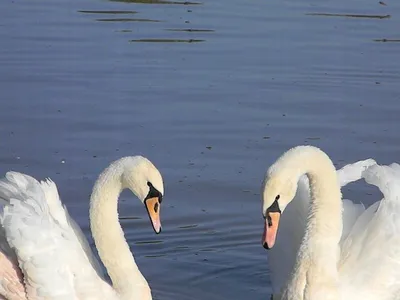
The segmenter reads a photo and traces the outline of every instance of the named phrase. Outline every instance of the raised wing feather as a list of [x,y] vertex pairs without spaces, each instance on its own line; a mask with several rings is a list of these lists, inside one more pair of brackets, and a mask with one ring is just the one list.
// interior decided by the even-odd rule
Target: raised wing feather
[[50,182],[40,184],[33,177],[14,172],[8,172],[5,179],[0,182],[0,197],[6,201],[1,217],[1,223],[4,229],[8,244],[15,252],[21,269],[24,275],[24,283],[29,299],[63,299],[67,300],[80,299],[117,299],[110,286],[103,281],[97,274],[91,263],[88,255],[75,231],[71,226],[69,216],[61,205],[55,185]]
[[341,259],[339,266],[339,272],[343,293],[348,298],[357,295],[358,299],[378,299],[382,300],[393,299],[393,295],[400,295],[400,167],[397,163],[389,166],[374,165],[363,172],[363,176],[367,182],[378,187],[384,195],[384,199],[370,207],[359,219],[343,245]]
[[99,276],[104,279],[105,277],[102,269],[99,262],[94,255],[91,249],[87,239],[78,224],[71,218],[65,205],[62,205],[56,184],[49,178],[44,181],[40,182],[41,187],[45,195],[46,200],[49,207],[49,212],[55,220],[57,220],[62,226],[66,227],[70,226],[74,232],[82,247],[85,252],[88,259]]

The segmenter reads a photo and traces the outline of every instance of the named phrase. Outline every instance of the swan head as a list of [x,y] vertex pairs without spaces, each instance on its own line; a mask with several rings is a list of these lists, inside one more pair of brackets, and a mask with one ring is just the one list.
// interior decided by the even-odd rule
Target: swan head
[[164,193],[163,179],[157,168],[146,158],[141,156],[127,157],[124,164],[124,171],[122,177],[123,187],[131,190],[140,200],[146,207],[148,214],[154,230],[157,234],[161,232],[160,208]]
[[294,176],[286,169],[277,171],[276,169],[271,167],[268,172],[263,184],[262,199],[262,210],[265,221],[263,236],[262,241],[264,248],[269,249],[274,246],[278,229],[281,214],[282,214],[288,204],[292,201],[296,194],[297,188],[297,182],[293,180]]

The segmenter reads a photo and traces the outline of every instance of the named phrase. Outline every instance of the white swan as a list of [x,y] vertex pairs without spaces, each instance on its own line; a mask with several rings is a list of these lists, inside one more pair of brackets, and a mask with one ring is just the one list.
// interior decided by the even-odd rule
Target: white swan
[[[282,299],[297,300],[342,299],[363,300],[378,299],[383,300],[400,299],[400,166],[396,164],[389,166],[379,166],[370,161],[366,161],[370,166],[360,174],[367,182],[378,186],[384,195],[384,199],[377,202],[364,211],[356,209],[348,215],[341,198],[340,186],[346,183],[343,178],[339,180],[338,175],[329,157],[315,146],[299,146],[290,150],[283,155],[269,168],[263,186],[263,213],[266,219],[263,237],[264,248],[272,248],[274,244],[281,213],[285,211],[287,206],[295,196],[299,179],[305,173],[310,181],[311,197],[306,222],[300,244],[297,248],[297,257],[283,291]],[[275,258],[274,262],[276,268],[280,261]],[[357,174],[347,180],[357,179]]]
[[27,299],[76,300],[102,299],[113,300],[152,300],[151,292],[148,283],[139,270],[131,253],[118,219],[118,196],[127,187],[145,204],[155,232],[159,233],[161,229],[159,214],[162,197],[164,193],[162,177],[154,165],[144,157],[136,156],[120,159],[112,163],[99,177],[94,186],[90,201],[90,223],[93,237],[100,257],[112,281],[112,287],[107,283],[96,259],[91,251],[87,241],[80,228],[69,215],[66,208],[62,204],[55,184],[49,179],[40,183],[30,176],[15,172],[8,172],[4,179],[0,181],[0,199],[2,210],[0,216],[0,299],[15,300]]
[[[281,298],[282,289],[284,288],[287,281],[294,266],[296,257],[304,234],[308,211],[310,204],[310,190],[308,176],[302,175],[299,180],[296,194],[291,204],[286,207],[284,215],[282,213],[279,223],[279,237],[275,242],[274,246],[268,251],[268,262],[271,273],[270,275],[273,293],[271,299],[275,300]],[[366,160],[357,162],[353,164],[349,164],[337,171],[337,174],[341,187],[358,180],[362,178],[362,172],[376,163],[372,158]],[[347,199],[343,199],[343,229],[341,241],[345,239],[358,217],[366,210],[362,203],[357,204]]]

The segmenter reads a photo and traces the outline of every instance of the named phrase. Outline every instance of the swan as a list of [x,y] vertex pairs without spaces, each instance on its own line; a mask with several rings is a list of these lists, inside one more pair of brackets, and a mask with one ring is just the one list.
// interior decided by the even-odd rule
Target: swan
[[[268,260],[273,294],[272,292],[271,300],[281,299],[282,290],[289,277],[295,263],[296,255],[301,243],[304,233],[308,211],[310,203],[310,194],[309,181],[307,175],[302,175],[299,179],[296,193],[292,203],[285,208],[285,213],[281,215],[279,229],[279,237],[275,242],[274,246],[268,251]],[[355,163],[346,165],[337,171],[340,186],[343,187],[350,183],[358,180],[362,178],[362,172],[376,163],[374,159],[367,159]],[[346,238],[351,228],[357,219],[365,210],[365,206],[361,203],[357,204],[347,199],[343,199],[343,230],[341,240],[342,241]]]
[[125,189],[130,189],[145,205],[154,230],[157,234],[161,232],[160,207],[164,192],[162,176],[155,166],[147,159],[141,156],[129,156],[112,162],[100,175],[95,183],[90,199],[90,225],[94,241],[100,257],[112,281],[112,286],[108,284],[98,262],[90,248],[88,242],[81,229],[68,213],[66,207],[62,205],[55,183],[49,179],[39,182],[30,176],[16,172],[8,172],[0,182],[0,299],[14,300],[39,299],[88,300],[102,299],[113,300],[152,300],[150,287],[135,262],[118,219],[118,196]]
[[[299,216],[306,223],[301,227],[304,231],[300,239],[295,259],[282,292],[281,299],[294,300],[338,300],[343,299],[362,300],[391,300],[400,299],[400,167],[397,163],[389,166],[380,166],[372,160],[360,163],[366,165],[347,179],[338,173],[330,159],[321,149],[311,146],[297,146],[284,153],[268,170],[262,186],[262,209],[265,220],[263,239],[263,246],[268,249],[273,248],[277,237],[278,227],[282,214],[282,219],[296,195],[299,179],[305,174],[309,182],[311,200],[306,211],[306,218]],[[357,179],[359,173],[366,182],[378,187],[384,195],[383,199],[376,202],[367,209],[354,207],[346,213],[348,205],[342,200],[340,187],[349,182]],[[285,264],[284,260],[276,256],[274,260],[275,267],[280,263]]]

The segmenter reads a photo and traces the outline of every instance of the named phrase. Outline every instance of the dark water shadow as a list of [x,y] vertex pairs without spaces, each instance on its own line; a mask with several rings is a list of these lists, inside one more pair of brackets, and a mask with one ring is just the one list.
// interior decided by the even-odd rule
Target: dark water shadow
[[372,41],[379,42],[396,42],[394,43],[400,42],[400,39],[388,39],[384,38],[382,39],[375,39]]
[[184,5],[201,5],[204,3],[198,2],[180,1],[173,1],[155,0],[109,0],[112,2],[122,2],[129,3],[148,4],[165,4]]
[[361,18],[380,19],[387,19],[391,17],[391,15],[372,15],[354,14],[341,14],[323,13],[306,13],[306,15],[314,16],[318,16],[337,17],[342,17],[357,18]]
[[129,33],[134,32],[132,30],[128,29],[124,29],[120,30],[116,30],[115,32],[122,33]]
[[133,216],[119,216],[119,220],[138,220],[142,219],[141,217]]
[[215,32],[215,30],[207,29],[190,29],[192,28],[186,29],[175,29],[171,28],[169,29],[165,29],[166,31],[183,32],[202,32],[206,33],[211,32]]
[[160,244],[164,242],[161,240],[147,240],[145,241],[138,241],[133,244],[138,245],[143,245],[156,244]]
[[157,43],[193,43],[202,42],[206,40],[196,39],[133,39],[135,40],[130,40],[130,42],[140,42]]
[[155,258],[164,257],[167,255],[163,254],[157,254],[155,255],[144,255],[145,258]]
[[93,10],[78,10],[78,12],[88,14],[135,14],[139,12],[135,11],[122,11],[118,10],[114,11],[108,10],[101,11]]
[[198,224],[189,224],[191,225],[186,225],[180,226],[177,228],[184,229],[189,229],[198,227]]
[[163,22],[159,20],[147,19],[129,18],[104,18],[102,19],[96,19],[96,21],[105,22]]

